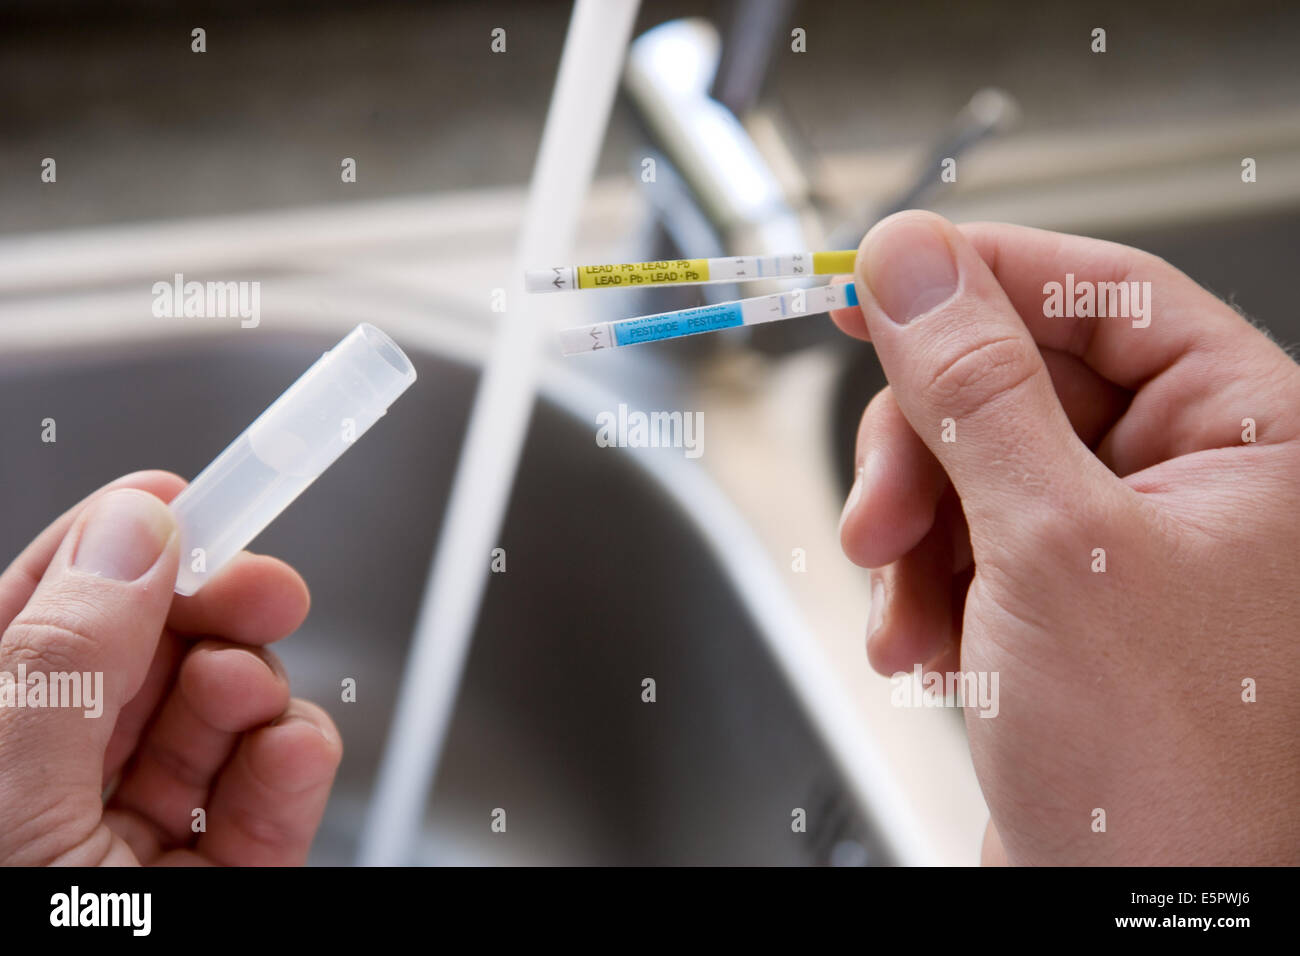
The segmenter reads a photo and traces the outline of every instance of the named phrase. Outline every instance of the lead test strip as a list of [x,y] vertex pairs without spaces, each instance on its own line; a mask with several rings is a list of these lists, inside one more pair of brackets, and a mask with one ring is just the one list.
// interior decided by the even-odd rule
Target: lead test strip
[[525,276],[526,291],[535,293],[611,288],[636,288],[650,286],[680,284],[703,284],[842,274],[853,272],[855,250],[846,251],[804,252],[762,256],[749,256],[594,265],[564,266],[528,271]]

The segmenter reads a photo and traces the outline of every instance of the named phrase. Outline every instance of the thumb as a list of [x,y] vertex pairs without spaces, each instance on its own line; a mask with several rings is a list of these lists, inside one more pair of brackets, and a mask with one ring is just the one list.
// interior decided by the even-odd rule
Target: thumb
[[1024,519],[1026,510],[1039,509],[1043,521],[1078,507],[1089,488],[1114,477],[1077,437],[1063,409],[1035,341],[979,253],[951,223],[933,213],[911,211],[883,219],[864,238],[856,259],[856,288],[870,335],[901,411],[944,468],[959,495],[974,536],[1005,531],[1009,522]]
[[87,793],[98,803],[102,782],[102,758],[120,710],[142,687],[170,606],[177,570],[177,531],[170,511],[159,499],[145,491],[121,488],[98,497],[72,524],[28,602],[7,627],[0,642],[0,720],[0,801],[35,821],[44,809],[79,803],[78,794]]

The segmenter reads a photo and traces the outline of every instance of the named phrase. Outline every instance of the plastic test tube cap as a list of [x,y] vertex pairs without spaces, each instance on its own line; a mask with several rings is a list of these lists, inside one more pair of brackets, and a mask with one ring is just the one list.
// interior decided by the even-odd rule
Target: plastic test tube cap
[[182,596],[195,593],[236,555],[358,439],[417,378],[412,363],[392,339],[372,325],[362,323],[330,349],[197,476],[171,503],[180,535],[180,568],[175,589]]

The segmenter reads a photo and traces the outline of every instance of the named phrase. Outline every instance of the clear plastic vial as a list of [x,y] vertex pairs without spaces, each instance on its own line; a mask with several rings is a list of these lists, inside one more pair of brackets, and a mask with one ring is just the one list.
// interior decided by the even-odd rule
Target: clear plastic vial
[[392,339],[372,325],[363,323],[330,349],[197,476],[170,504],[180,529],[180,567],[175,592],[192,595],[263,530],[362,435],[417,378],[412,363]]

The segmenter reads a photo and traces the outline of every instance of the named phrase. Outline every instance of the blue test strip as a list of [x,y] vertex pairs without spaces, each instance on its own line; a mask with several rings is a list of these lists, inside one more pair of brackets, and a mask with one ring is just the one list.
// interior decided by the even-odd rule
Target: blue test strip
[[623,346],[712,331],[738,326],[744,324],[743,310],[738,302],[728,302],[710,306],[696,307],[658,315],[620,321],[613,324],[617,345]]
[[745,299],[568,329],[560,333],[563,354],[575,354],[640,344],[748,325],[753,325],[822,313],[840,308],[857,306],[859,302],[853,282],[798,289]]

